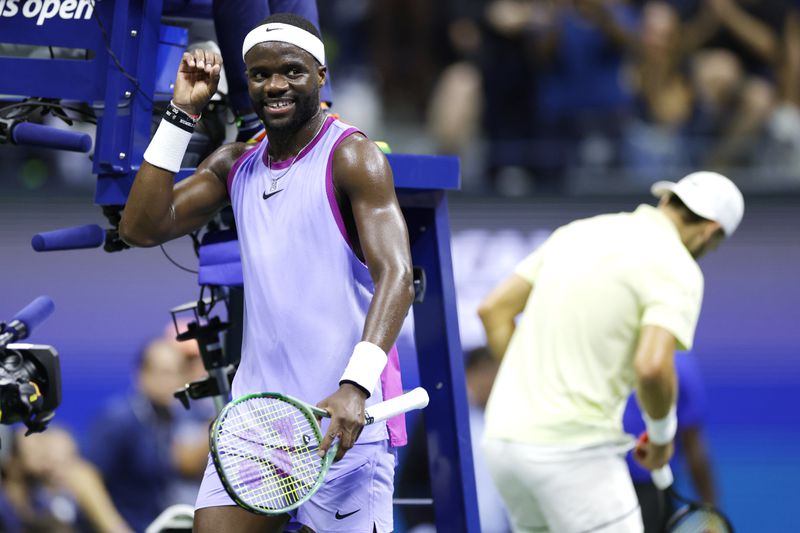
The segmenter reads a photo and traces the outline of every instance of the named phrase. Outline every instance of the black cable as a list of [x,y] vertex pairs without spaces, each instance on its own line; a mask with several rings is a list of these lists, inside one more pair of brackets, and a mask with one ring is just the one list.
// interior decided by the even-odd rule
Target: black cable
[[197,231],[191,232],[189,235],[191,239],[193,244],[193,249],[195,254],[199,259],[199,251],[201,244],[199,237],[199,230]]
[[199,271],[193,270],[188,268],[181,265],[171,258],[162,244],[160,247],[161,250],[164,255],[172,264],[180,269],[190,273],[197,274],[199,273]]
[[[96,124],[96,119],[94,115],[82,109],[48,102],[34,101],[23,101],[0,107],[0,114],[10,109],[29,107],[35,108],[40,107],[62,110],[68,110],[79,114],[86,117],[80,120],[89,123]],[[21,116],[10,117],[12,118],[20,118]],[[31,112],[35,112],[34,108]]]
[[106,50],[117,68],[134,86],[135,90],[153,106],[154,102],[152,98],[143,91],[137,78],[128,73],[117,56],[112,49],[110,43],[106,29],[98,15],[94,0],[90,0],[93,9],[92,14],[101,31]]

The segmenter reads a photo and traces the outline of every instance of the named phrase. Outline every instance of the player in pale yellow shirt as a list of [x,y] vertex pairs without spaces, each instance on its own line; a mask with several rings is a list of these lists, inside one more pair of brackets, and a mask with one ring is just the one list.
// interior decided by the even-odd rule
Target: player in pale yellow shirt
[[491,474],[511,514],[515,532],[641,532],[643,528],[638,503],[623,456],[632,446],[632,439],[622,431],[622,416],[627,398],[635,388],[645,417],[650,442],[642,446],[643,465],[651,470],[665,465],[671,456],[675,427],[676,380],[673,359],[675,350],[691,348],[702,300],[703,276],[695,260],[732,235],[742,218],[745,203],[738,188],[724,176],[710,172],[695,172],[675,183],[659,181],[651,190],[660,200],[658,206],[640,205],[634,212],[603,215],[570,223],[560,228],[484,300],[479,311],[493,354],[504,358],[487,407],[484,446]]

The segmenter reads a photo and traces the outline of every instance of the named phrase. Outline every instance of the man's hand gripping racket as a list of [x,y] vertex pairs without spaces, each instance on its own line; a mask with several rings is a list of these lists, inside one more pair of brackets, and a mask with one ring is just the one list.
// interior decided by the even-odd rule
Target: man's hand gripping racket
[[[651,477],[655,486],[660,490],[665,491],[669,497],[683,504],[670,518],[664,531],[671,533],[733,533],[733,528],[728,518],[712,505],[690,500],[679,494],[673,489],[674,477],[670,466],[668,463],[651,471]],[[647,434],[643,433],[640,437],[635,452],[641,460],[648,441]]]
[[[331,417],[327,411],[282,394],[266,392],[245,396],[230,403],[224,408],[213,424],[210,435],[211,455],[223,486],[234,501],[245,509],[258,514],[279,515],[296,508],[313,496],[322,484],[338,449],[338,442],[334,441],[323,457],[318,454],[323,438],[318,419]],[[427,406],[429,398],[424,388],[417,388],[405,394],[368,407],[365,412],[365,425],[383,421],[400,414]]]

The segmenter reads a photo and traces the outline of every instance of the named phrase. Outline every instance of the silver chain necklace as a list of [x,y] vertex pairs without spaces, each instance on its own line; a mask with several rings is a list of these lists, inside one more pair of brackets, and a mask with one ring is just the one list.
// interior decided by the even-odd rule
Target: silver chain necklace
[[289,165],[283,173],[277,176],[273,174],[271,166],[272,161],[268,145],[267,148],[267,155],[268,159],[267,164],[267,171],[271,180],[271,184],[268,192],[274,192],[277,188],[278,181],[289,173],[293,165],[299,156],[313,141],[319,134],[327,119],[324,119],[314,135],[310,139],[291,159]]

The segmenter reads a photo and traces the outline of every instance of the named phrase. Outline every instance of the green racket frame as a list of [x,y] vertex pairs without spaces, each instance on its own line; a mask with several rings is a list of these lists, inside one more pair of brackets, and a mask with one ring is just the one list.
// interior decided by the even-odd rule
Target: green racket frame
[[237,505],[255,514],[273,516],[282,515],[297,508],[311,498],[320,488],[332,463],[338,448],[338,443],[334,441],[322,461],[319,473],[313,487],[306,495],[290,506],[277,510],[255,507],[248,504],[241,499],[232,488],[224,467],[218,457],[217,437],[222,423],[230,411],[240,404],[256,399],[265,398],[277,399],[288,403],[298,408],[310,423],[319,444],[324,437],[316,417],[329,417],[327,411],[317,408],[288,395],[271,392],[264,392],[243,396],[227,404],[214,421],[209,432],[209,445],[214,465],[224,488]]

